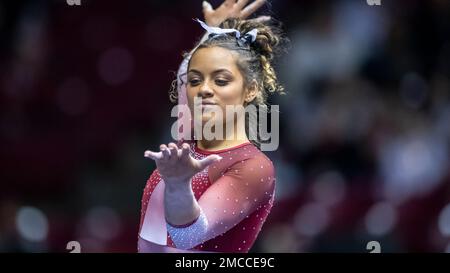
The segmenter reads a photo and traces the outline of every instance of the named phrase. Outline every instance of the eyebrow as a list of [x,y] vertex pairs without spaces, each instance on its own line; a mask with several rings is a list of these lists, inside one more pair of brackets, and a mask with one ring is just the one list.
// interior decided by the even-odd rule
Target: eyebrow
[[[234,74],[232,72],[228,70],[223,68],[224,69],[218,69],[213,71],[212,74],[216,74],[224,72],[228,73],[232,75]],[[191,69],[187,72],[189,73],[193,73],[202,74],[201,72],[195,69]]]

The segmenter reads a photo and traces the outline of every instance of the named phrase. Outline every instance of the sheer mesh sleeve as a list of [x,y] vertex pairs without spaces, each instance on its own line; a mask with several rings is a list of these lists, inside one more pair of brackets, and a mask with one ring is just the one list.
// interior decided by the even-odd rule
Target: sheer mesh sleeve
[[[206,241],[224,233],[238,224],[247,217],[259,207],[268,202],[271,197],[274,193],[275,186],[274,179],[274,169],[271,161],[264,156],[258,155],[258,156],[239,161],[226,169],[223,173],[219,174],[219,178],[205,191],[198,201],[198,203],[206,219],[207,224],[206,228],[198,229],[195,228],[189,233],[189,226],[185,228],[182,246],[177,245],[177,238],[172,238],[175,245],[187,249],[192,248]],[[199,225],[199,223],[195,223],[191,225]],[[187,246],[186,242],[190,242]],[[176,231],[181,231],[180,228]]]

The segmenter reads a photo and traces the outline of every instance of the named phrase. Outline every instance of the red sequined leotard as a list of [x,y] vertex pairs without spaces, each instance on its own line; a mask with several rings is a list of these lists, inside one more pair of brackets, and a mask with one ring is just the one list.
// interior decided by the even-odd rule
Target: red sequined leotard
[[[191,251],[220,252],[248,252],[254,243],[273,205],[275,189],[275,177],[273,163],[252,143],[248,142],[228,149],[212,152],[221,156],[223,159],[214,163],[201,172],[197,173],[191,180],[192,190],[197,201],[208,221],[208,231],[205,238],[201,238],[200,243],[190,249]],[[141,218],[138,241],[138,252],[180,252],[167,231],[164,213],[164,182],[156,169],[147,181],[142,200]],[[190,145],[191,149],[191,156],[197,159],[201,159],[213,153],[199,149],[193,141]]]

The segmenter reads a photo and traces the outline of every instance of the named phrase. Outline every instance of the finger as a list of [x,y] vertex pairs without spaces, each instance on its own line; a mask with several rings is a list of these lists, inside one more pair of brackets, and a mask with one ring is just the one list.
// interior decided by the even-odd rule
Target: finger
[[240,18],[242,19],[246,19],[248,17],[265,4],[266,0],[256,0],[250,4],[243,9],[240,14]]
[[209,155],[209,156],[198,161],[199,166],[198,166],[200,170],[202,170],[213,163],[218,161],[222,159],[222,157],[218,155]]
[[161,152],[153,152],[149,150],[146,150],[144,153],[144,157],[145,157],[155,160],[160,160],[162,157],[163,156]]
[[162,153],[163,157],[162,156],[161,160],[166,161],[170,158],[170,152],[166,145],[162,144],[160,147],[160,149]]
[[182,143],[177,142],[179,143],[176,144],[177,150],[177,152],[178,158],[181,158],[182,150]]
[[236,0],[225,0],[223,4],[221,5],[230,6],[231,6],[235,4],[236,2]]
[[190,147],[189,144],[185,143],[184,142],[181,148],[181,154],[180,159],[183,160],[188,160],[189,158],[190,151]]
[[250,1],[248,0],[238,0],[236,4],[239,9],[241,9]]
[[172,161],[174,161],[178,160],[178,148],[176,144],[174,143],[169,143],[168,145],[170,152],[170,158],[168,158]]
[[249,19],[249,21],[259,22],[260,23],[264,23],[270,21],[272,19],[271,16],[260,16],[258,17],[253,19]]
[[214,11],[210,3],[206,1],[203,1],[202,4],[203,13],[206,14]]

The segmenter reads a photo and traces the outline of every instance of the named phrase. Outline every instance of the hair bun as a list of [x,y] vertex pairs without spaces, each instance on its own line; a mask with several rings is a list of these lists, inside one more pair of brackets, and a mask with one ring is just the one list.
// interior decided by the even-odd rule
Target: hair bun
[[254,19],[247,20],[243,20],[236,18],[230,18],[223,22],[220,27],[225,28],[232,28],[236,29],[244,35],[253,29],[257,29],[257,34],[256,39],[251,45],[252,48],[260,54],[266,57],[266,59],[270,61],[279,53],[281,46],[283,40],[285,40],[282,36],[280,28],[272,24],[276,21],[265,22],[261,22]]

